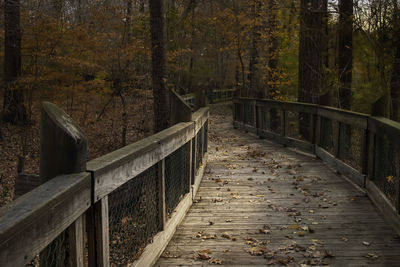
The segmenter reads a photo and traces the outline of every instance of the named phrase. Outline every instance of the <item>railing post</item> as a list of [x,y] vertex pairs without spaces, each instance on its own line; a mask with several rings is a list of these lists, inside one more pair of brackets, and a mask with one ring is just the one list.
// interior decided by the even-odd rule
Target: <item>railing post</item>
[[108,196],[106,196],[97,202],[88,210],[86,219],[87,221],[88,245],[88,261],[89,267],[109,267],[109,223],[108,200]]
[[163,231],[165,226],[166,220],[166,212],[165,191],[165,159],[162,159],[161,161],[157,163],[157,168],[158,188],[158,211],[159,227],[158,231]]
[[[85,136],[77,124],[62,110],[52,103],[47,102],[43,102],[41,114],[41,130],[40,134],[41,138],[40,149],[40,174],[41,184],[61,174],[66,174],[77,173],[86,171],[87,149],[87,141]],[[65,231],[68,231],[69,253],[68,261],[71,266],[84,266],[84,255],[83,216],[81,216]],[[50,247],[56,243],[50,243],[49,246],[40,253],[40,266],[48,266],[52,264],[47,261],[48,256],[53,256]],[[60,234],[65,236],[65,233]]]
[[336,142],[334,144],[335,148],[334,146],[335,151],[334,149],[335,157],[338,158],[339,158],[341,152],[340,150],[341,134],[342,134],[341,131],[342,129],[341,124],[343,123],[339,122],[338,121],[337,126],[338,128]]
[[[193,185],[195,182],[196,170],[197,152],[197,141],[198,143],[197,137],[197,133],[195,132],[193,139],[189,142],[191,142],[192,150],[192,154],[191,171],[192,169],[191,176],[191,184]],[[196,127],[195,128],[196,130]]]
[[193,178],[192,179],[193,173],[192,169],[193,167],[193,151],[192,153],[193,147],[193,139],[192,139],[188,141],[187,146],[187,152],[185,153],[188,153],[187,168],[188,173],[187,176],[188,176],[187,179],[189,179],[188,186],[190,188],[187,188],[188,192],[190,192],[190,189],[192,184]]
[[312,115],[313,119],[313,128],[311,129],[312,135],[312,140],[311,138],[312,143],[315,146],[319,146],[320,144],[321,123],[321,118],[317,113],[319,111],[316,111],[316,113]]
[[283,136],[287,136],[288,134],[288,111],[284,110],[286,109],[281,109],[281,135]]
[[253,115],[253,125],[256,130],[257,128],[257,113],[256,104],[256,100],[254,100],[252,101]]

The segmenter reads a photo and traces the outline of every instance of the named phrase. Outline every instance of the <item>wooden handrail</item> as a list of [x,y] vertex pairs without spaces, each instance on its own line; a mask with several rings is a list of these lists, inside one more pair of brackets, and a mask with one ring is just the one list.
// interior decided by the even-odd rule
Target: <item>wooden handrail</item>
[[91,201],[91,180],[89,172],[59,176],[45,183],[0,209],[0,266],[23,266],[42,250],[63,231],[67,228],[90,207]]
[[[262,99],[262,100],[250,98],[238,98],[232,100],[235,105],[234,126],[239,127],[259,135],[262,137],[272,139],[277,142],[289,146],[294,146],[316,154],[320,158],[336,169],[339,172],[347,176],[360,186],[364,188],[370,197],[383,212],[385,217],[400,234],[400,182],[397,182],[396,195],[397,203],[390,202],[386,197],[374,183],[374,176],[377,171],[384,173],[384,170],[375,170],[375,156],[377,145],[375,142],[376,137],[387,137],[387,140],[394,151],[400,151],[400,123],[385,118],[331,107],[312,104],[296,102],[290,102]],[[345,138],[350,139],[347,131],[344,126],[351,128],[356,128],[362,131],[359,153],[361,160],[359,169],[349,166],[341,157],[341,153],[339,143]],[[310,137],[307,141],[288,136],[288,112],[307,114],[311,116],[308,120],[309,124]],[[337,129],[338,133],[333,141],[335,148],[333,153],[326,151],[320,146],[322,132],[322,119],[326,119],[337,122]],[[263,128],[259,121],[265,117],[260,118],[262,112],[275,109],[280,111],[280,133],[274,132],[270,129]],[[251,120],[247,119],[249,115],[254,116]],[[390,179],[400,179],[400,177],[393,177]],[[245,114],[247,110],[252,114]],[[351,142],[349,139],[344,141]]]
[[[64,231],[71,226],[77,227],[78,232],[85,233],[84,224],[78,223],[85,213],[89,247],[89,266],[109,266],[108,211],[108,195],[113,191],[152,166],[160,167],[161,174],[160,179],[164,179],[165,165],[165,158],[188,143],[188,167],[189,191],[193,179],[191,173],[196,174],[191,168],[196,156],[194,143],[198,142],[196,133],[202,129],[208,121],[209,112],[207,108],[202,108],[193,114],[192,122],[182,122],[156,134],[91,161],[87,162],[87,171],[82,173],[58,176],[48,181],[4,207],[0,208],[0,266],[22,266],[28,263]],[[150,264],[162,251],[185,213],[192,202],[192,196],[197,190],[200,181],[198,178],[192,192],[183,197],[179,206],[180,211],[169,222],[164,234],[156,237],[157,252],[145,253],[144,259],[139,259],[140,264]],[[160,219],[165,219],[165,206],[161,198],[160,203]],[[160,191],[158,195],[165,198],[165,194]],[[200,138],[208,138],[203,133]],[[156,190],[166,190],[162,186]]]

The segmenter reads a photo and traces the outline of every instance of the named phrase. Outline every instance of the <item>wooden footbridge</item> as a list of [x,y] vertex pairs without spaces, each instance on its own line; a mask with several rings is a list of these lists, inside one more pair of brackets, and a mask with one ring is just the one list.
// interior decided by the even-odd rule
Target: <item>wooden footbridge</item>
[[[264,100],[236,99],[233,105],[224,103],[200,109],[172,127],[138,142],[86,163],[82,153],[86,148],[85,141],[76,125],[68,119],[66,114],[49,104],[43,111],[50,115],[43,118],[54,121],[57,129],[67,132],[63,142],[76,147],[68,154],[71,160],[56,167],[51,175],[56,176],[0,210],[0,266],[206,266],[211,265],[246,266],[400,266],[400,124],[383,118],[315,105]],[[50,162],[53,151],[41,149]]]

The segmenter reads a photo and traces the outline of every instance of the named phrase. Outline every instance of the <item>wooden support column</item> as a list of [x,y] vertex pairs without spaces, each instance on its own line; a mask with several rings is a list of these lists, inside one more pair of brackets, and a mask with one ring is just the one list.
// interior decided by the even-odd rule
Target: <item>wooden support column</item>
[[253,127],[257,128],[257,114],[256,101],[252,101],[253,117],[253,125],[251,126],[255,126]]
[[162,159],[158,164],[157,162],[157,167],[158,187],[158,209],[159,231],[163,231],[165,227],[166,221],[166,215],[165,184],[165,159]]
[[287,111],[283,109],[281,109],[281,135],[284,136],[288,136],[288,111]]
[[[341,130],[342,130],[341,123],[342,122],[338,122],[337,125],[338,128],[337,133],[338,133],[337,135],[336,142],[334,144],[334,149],[335,157],[338,158],[339,158],[340,153],[340,149],[341,133],[342,135]],[[333,126],[332,129],[334,128]]]
[[321,125],[321,118],[319,115],[315,114],[313,114],[313,128],[311,129],[312,133],[312,142],[314,145],[319,146],[320,144]]
[[[62,109],[51,103],[43,101],[41,113],[41,123],[40,164],[40,174],[41,184],[59,175],[77,173],[86,171],[87,149],[87,139],[80,128]],[[61,240],[65,238],[60,238],[59,245],[69,247],[68,259],[71,266],[84,266],[83,258],[84,251],[83,216],[81,216],[67,229],[68,235],[61,233],[69,238],[63,244]],[[48,262],[49,254],[53,253],[47,248],[40,253],[40,266],[45,267],[55,263]],[[69,241],[69,246],[65,243]],[[49,246],[53,246],[51,242]]]
[[88,257],[89,267],[106,267],[110,266],[109,261],[109,225],[108,196],[106,196],[97,202],[88,210],[87,215],[87,219],[88,247]]
[[367,175],[369,180],[374,180],[375,156],[375,152],[374,154],[375,148],[375,134],[369,131],[368,134],[368,143],[367,154],[368,152],[367,159]]
[[190,192],[190,189],[192,184],[193,178],[192,179],[193,171],[192,172],[193,164],[193,144],[192,140],[188,141],[187,146],[187,156],[188,154],[187,163],[187,179],[189,180],[188,185],[187,192]]
[[195,181],[196,171],[196,161],[197,155],[196,150],[197,152],[197,134],[195,134],[193,138],[190,142],[191,142],[192,152],[192,159],[191,166],[192,164],[191,173],[191,185],[193,185]]

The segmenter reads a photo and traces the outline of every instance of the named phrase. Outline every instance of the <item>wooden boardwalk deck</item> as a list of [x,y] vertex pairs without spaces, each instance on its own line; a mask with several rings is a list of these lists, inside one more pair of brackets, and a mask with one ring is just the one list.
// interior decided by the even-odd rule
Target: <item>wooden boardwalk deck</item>
[[232,128],[231,117],[221,115],[220,106],[211,107],[208,166],[194,203],[169,244],[155,266],[206,266],[213,264],[248,266],[315,266],[400,266],[400,240],[394,231],[381,217],[377,210],[363,192],[330,169],[322,162],[314,157],[300,153]]

